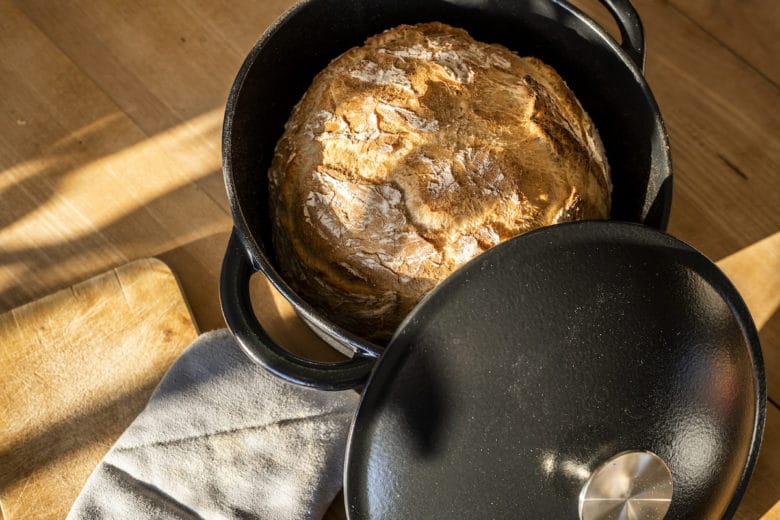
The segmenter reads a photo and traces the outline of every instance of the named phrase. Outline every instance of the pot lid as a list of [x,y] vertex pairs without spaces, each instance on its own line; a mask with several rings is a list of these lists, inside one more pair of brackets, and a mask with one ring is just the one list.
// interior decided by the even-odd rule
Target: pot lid
[[583,222],[546,227],[503,243],[465,265],[430,294],[404,322],[375,369],[367,385],[354,424],[346,461],[345,490],[349,518],[542,518],[601,519],[720,518],[734,512],[755,460],[763,424],[764,383],[763,366],[755,328],[738,293],[714,264],[691,247],[667,235],[641,226],[611,222]]

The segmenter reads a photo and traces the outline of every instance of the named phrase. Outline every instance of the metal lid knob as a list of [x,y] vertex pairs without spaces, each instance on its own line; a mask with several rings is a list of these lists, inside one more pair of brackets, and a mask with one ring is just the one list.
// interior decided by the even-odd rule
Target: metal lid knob
[[645,451],[633,451],[619,454],[602,464],[591,476],[581,491],[579,501],[579,512],[580,520],[663,520],[671,504],[672,494],[672,475],[666,463],[654,453]]

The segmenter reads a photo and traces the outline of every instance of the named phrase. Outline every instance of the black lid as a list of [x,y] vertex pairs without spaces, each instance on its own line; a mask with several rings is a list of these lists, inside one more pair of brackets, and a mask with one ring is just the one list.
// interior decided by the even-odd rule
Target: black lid
[[407,319],[379,362],[366,388],[354,425],[346,466],[346,499],[350,518],[578,518],[578,498],[587,480],[604,462],[625,451],[653,452],[671,469],[674,493],[667,518],[718,518],[734,512],[755,461],[763,425],[765,391],[762,359],[755,328],[738,293],[712,262],[689,246],[665,234],[641,226],[608,222],[589,222],[552,226],[511,240],[478,257],[434,290]]

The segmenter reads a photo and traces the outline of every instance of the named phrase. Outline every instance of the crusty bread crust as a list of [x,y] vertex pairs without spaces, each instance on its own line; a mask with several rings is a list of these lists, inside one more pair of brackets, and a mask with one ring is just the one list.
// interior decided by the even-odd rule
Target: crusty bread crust
[[437,23],[393,28],[344,53],[319,74],[292,113],[278,146],[269,173],[274,245],[279,266],[290,285],[331,320],[364,337],[381,341],[387,339],[420,298],[459,266],[497,243],[537,227],[570,220],[608,218],[610,203],[610,180],[604,150],[591,120],[558,74],[538,59],[521,57],[499,45],[476,42],[465,31]]

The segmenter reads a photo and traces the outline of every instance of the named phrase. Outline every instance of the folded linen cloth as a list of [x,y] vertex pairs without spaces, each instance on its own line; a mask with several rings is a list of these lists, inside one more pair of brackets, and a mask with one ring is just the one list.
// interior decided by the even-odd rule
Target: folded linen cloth
[[93,472],[69,513],[68,519],[148,518],[163,519],[223,518],[292,519],[317,519],[322,517],[340,488],[348,428],[359,399],[354,391],[327,392],[310,389],[284,382],[247,359],[227,330],[204,333],[181,356],[164,377],[144,410],[125,431]]

